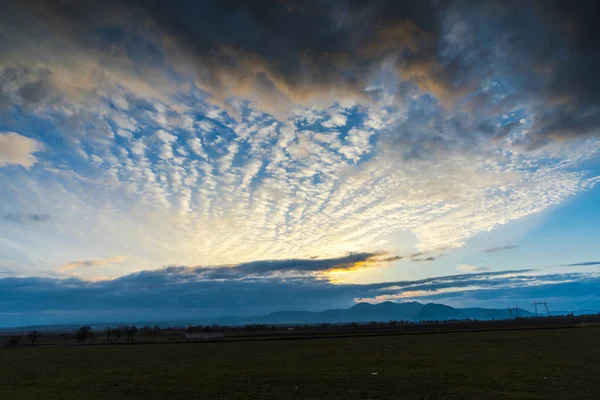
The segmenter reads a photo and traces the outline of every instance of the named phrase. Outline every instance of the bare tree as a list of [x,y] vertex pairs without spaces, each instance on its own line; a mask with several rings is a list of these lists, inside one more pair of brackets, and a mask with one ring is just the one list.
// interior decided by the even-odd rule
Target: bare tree
[[127,339],[127,341],[133,341],[134,339],[135,334],[136,334],[138,329],[136,326],[132,325],[130,326],[125,328],[125,332]]
[[113,329],[109,327],[106,327],[104,330],[104,334],[107,342],[110,342]]
[[65,342],[65,345],[67,345],[69,340],[72,338],[72,335],[71,335],[67,333],[64,333],[60,336],[62,336]]
[[86,343],[89,339],[93,337],[93,333],[91,327],[89,326],[82,326],[77,330],[76,335],[76,339],[78,343]]
[[153,325],[152,330],[153,340],[156,340],[156,336],[161,332],[161,328],[157,325],[155,325],[157,324]]
[[129,328],[126,326],[118,326],[112,330],[112,335],[115,340],[120,340],[120,338],[127,332],[125,331]]
[[32,347],[38,342],[41,335],[39,331],[35,330],[31,330],[33,331],[29,331],[26,336],[28,341],[31,343]]
[[148,338],[152,333],[152,328],[150,325],[146,325],[139,329],[140,334],[144,336],[145,340],[148,340]]

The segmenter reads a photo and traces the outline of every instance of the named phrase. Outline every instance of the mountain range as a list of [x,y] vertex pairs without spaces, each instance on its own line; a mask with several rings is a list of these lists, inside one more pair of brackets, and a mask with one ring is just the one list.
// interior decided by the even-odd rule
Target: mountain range
[[[278,324],[303,324],[384,321],[399,320],[415,322],[424,321],[437,321],[468,318],[481,320],[502,319],[510,318],[510,312],[506,309],[464,308],[456,308],[442,304],[430,303],[424,304],[417,302],[408,302],[398,303],[389,301],[376,304],[361,302],[347,309],[332,309],[320,312],[294,311],[279,311],[264,316],[248,318],[247,322]],[[526,317],[534,316],[531,312],[520,310],[521,316]]]
[[[331,309],[319,312],[303,311],[279,311],[260,316],[228,316],[200,318],[190,318],[174,320],[118,321],[94,323],[90,321],[83,321],[79,324],[39,325],[0,328],[0,332],[18,331],[32,329],[38,329],[48,331],[75,329],[84,323],[90,325],[95,329],[101,329],[108,326],[132,324],[139,326],[157,324],[163,327],[173,326],[204,325],[218,324],[223,325],[268,324],[306,324],[364,322],[408,321],[413,322],[469,319],[486,320],[499,320],[511,318],[510,312],[506,309],[468,308],[455,308],[447,305],[435,303],[403,302],[398,303],[389,301],[381,303],[373,304],[364,302],[358,303],[348,309]],[[575,315],[596,314],[597,311],[580,310],[574,312]],[[524,317],[534,317],[533,313],[523,309],[519,309],[520,315]],[[551,315],[567,315],[565,311],[554,311]]]

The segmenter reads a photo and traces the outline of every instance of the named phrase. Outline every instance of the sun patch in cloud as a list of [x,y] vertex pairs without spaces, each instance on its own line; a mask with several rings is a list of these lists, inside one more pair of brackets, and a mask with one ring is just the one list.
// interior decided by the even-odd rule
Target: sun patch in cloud
[[85,260],[75,261],[64,264],[58,268],[58,272],[67,272],[76,270],[80,268],[84,268],[98,266],[106,264],[119,263],[125,261],[125,257],[119,256],[117,257],[112,257],[103,259]]
[[480,266],[464,264],[460,264],[457,266],[457,270],[461,272],[468,273],[474,273],[485,272],[489,271],[489,268]]
[[363,260],[354,261],[333,266],[333,267],[324,271],[323,275],[331,282],[340,283],[344,283],[344,276],[349,274],[383,266],[402,259],[404,257],[383,252],[370,255]]

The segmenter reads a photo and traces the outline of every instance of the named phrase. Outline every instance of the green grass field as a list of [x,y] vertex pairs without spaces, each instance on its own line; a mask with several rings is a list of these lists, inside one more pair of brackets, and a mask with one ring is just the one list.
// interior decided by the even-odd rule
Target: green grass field
[[600,399],[600,328],[565,329],[439,334],[280,341],[216,343],[166,343],[147,345],[110,345],[1,349],[0,354],[0,399],[146,399],[451,399]]

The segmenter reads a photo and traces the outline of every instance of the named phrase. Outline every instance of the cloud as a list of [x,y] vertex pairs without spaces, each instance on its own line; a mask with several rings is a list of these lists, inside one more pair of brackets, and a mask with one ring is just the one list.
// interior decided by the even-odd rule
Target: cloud
[[513,250],[518,248],[520,246],[514,245],[505,245],[507,246],[489,248],[482,251],[484,253],[492,253],[503,252]]
[[28,168],[34,165],[37,161],[36,157],[32,154],[42,150],[42,145],[37,140],[26,137],[14,132],[0,132],[0,168],[9,165],[19,165]]
[[[411,2],[379,1],[366,7],[354,2],[282,2],[207,1],[202,3],[157,1],[59,2],[41,1],[5,1],[0,26],[0,113],[8,129],[35,134],[53,144],[36,169],[0,168],[3,191],[0,203],[17,213],[40,209],[52,216],[41,239],[24,228],[10,232],[15,243],[0,243],[0,252],[10,249],[21,260],[42,259],[75,246],[88,254],[97,254],[97,246],[136,261],[122,267],[122,274],[159,265],[236,265],[256,260],[321,258],[334,259],[351,252],[371,254],[375,248],[397,255],[463,246],[475,235],[544,210],[594,186],[600,180],[586,169],[600,148],[592,130],[579,130],[570,136],[548,132],[555,111],[596,97],[580,85],[572,87],[580,94],[569,96],[553,84],[562,80],[564,69],[580,67],[561,54],[580,55],[583,44],[558,32],[551,3],[547,17],[540,18],[538,3],[521,6],[522,13],[515,13],[510,2],[478,5],[474,2]],[[577,120],[595,115],[594,109],[576,108]],[[415,237],[408,245],[393,238],[406,234]],[[40,272],[67,260],[30,268]],[[580,18],[570,10],[565,20]]]
[[575,266],[593,266],[600,265],[600,261],[593,261],[589,262],[575,263],[571,264],[561,265],[562,266],[570,267]]
[[[124,320],[135,322],[148,319],[157,320],[173,320],[179,318],[205,319],[225,315],[260,315],[279,310],[322,310],[327,308],[351,306],[357,300],[377,301],[419,299],[423,301],[445,301],[451,304],[461,304],[471,299],[468,306],[479,305],[477,298],[488,305],[493,299],[495,307],[504,307],[505,303],[546,293],[564,300],[569,296],[567,292],[577,286],[581,296],[589,296],[599,282],[597,276],[588,274],[571,274],[537,275],[531,270],[491,272],[434,277],[425,279],[365,284],[337,284],[312,276],[291,278],[277,277],[266,279],[239,279],[235,277],[200,279],[185,268],[166,268],[161,270],[141,272],[115,279],[92,282],[73,278],[62,279],[33,277],[0,279],[0,289],[3,295],[0,301],[0,309],[7,310],[3,315],[3,321],[6,325],[67,322],[78,323]],[[36,296],[29,295],[35,289]]]
[[28,214],[10,213],[4,215],[3,218],[5,221],[14,222],[43,222],[50,221],[51,217],[47,214]]
[[478,266],[464,264],[460,264],[457,266],[457,270],[461,272],[468,273],[484,272],[489,271],[489,268]]
[[113,257],[104,259],[88,260],[74,261],[63,265],[58,268],[58,272],[65,272],[74,270],[83,267],[90,267],[113,263],[118,263],[124,261],[125,257],[118,256],[120,257]]
[[[590,2],[567,8],[561,1],[519,3],[514,1],[485,3],[467,2],[404,1],[385,0],[366,6],[350,1],[335,2],[305,1],[282,2],[263,0],[258,4],[244,0],[203,2],[199,4],[179,1],[176,7],[169,1],[142,2],[130,0],[112,1],[101,6],[89,1],[78,5],[37,0],[24,4],[8,2],[5,34],[19,44],[28,43],[26,36],[14,33],[35,25],[34,35],[52,34],[54,47],[61,45],[68,60],[76,50],[81,52],[79,63],[88,67],[83,76],[63,78],[65,69],[42,68],[35,78],[23,79],[4,95],[28,104],[50,102],[61,89],[60,81],[68,79],[71,83],[70,96],[93,93],[95,73],[119,79],[141,94],[158,96],[157,90],[177,87],[177,80],[192,79],[198,88],[208,93],[212,102],[231,111],[236,107],[232,98],[246,98],[258,109],[285,120],[297,106],[324,106],[343,99],[371,104],[386,95],[373,77],[388,76],[387,86],[399,89],[393,94],[401,102],[409,101],[418,92],[432,95],[448,112],[463,106],[477,117],[497,116],[514,111],[517,92],[520,106],[527,107],[534,114],[527,134],[513,132],[516,125],[491,123],[495,118],[479,119],[476,126],[487,126],[487,135],[506,139],[526,148],[537,148],[551,141],[596,135],[599,117],[599,90],[593,83],[600,61],[597,56],[599,43],[588,38],[596,36],[598,7]],[[328,127],[341,126],[345,119],[339,113],[323,123]],[[144,38],[132,21],[145,21],[151,29]],[[148,51],[132,51],[128,46],[136,39],[141,40]],[[488,91],[495,84],[506,88],[497,94]],[[20,59],[23,51],[10,48],[13,58]],[[437,143],[426,138],[419,143],[431,146]],[[104,70],[99,72],[100,53]]]
[[231,266],[218,266],[212,267],[200,266],[196,267],[170,266],[163,270],[145,271],[139,274],[151,275],[172,274],[179,276],[182,274],[202,280],[213,279],[264,279],[276,277],[313,276],[318,276],[328,272],[334,272],[349,271],[377,266],[398,260],[398,256],[393,256],[383,253],[359,253],[331,259],[295,259],[254,261]]
[[527,308],[535,301],[542,299],[551,302],[553,310],[565,312],[581,310],[600,310],[600,301],[590,302],[597,293],[597,289],[600,282],[597,275],[578,274],[574,275],[565,274],[561,275],[540,276],[541,284],[501,287],[480,289],[475,287],[470,290],[447,292],[430,292],[420,297],[420,301],[439,302],[460,307],[471,307],[475,305],[488,308],[505,308],[507,304],[516,304],[520,307]]
[[411,258],[411,261],[416,262],[428,261],[432,261],[436,260],[436,257],[430,256],[431,257],[421,258]]

